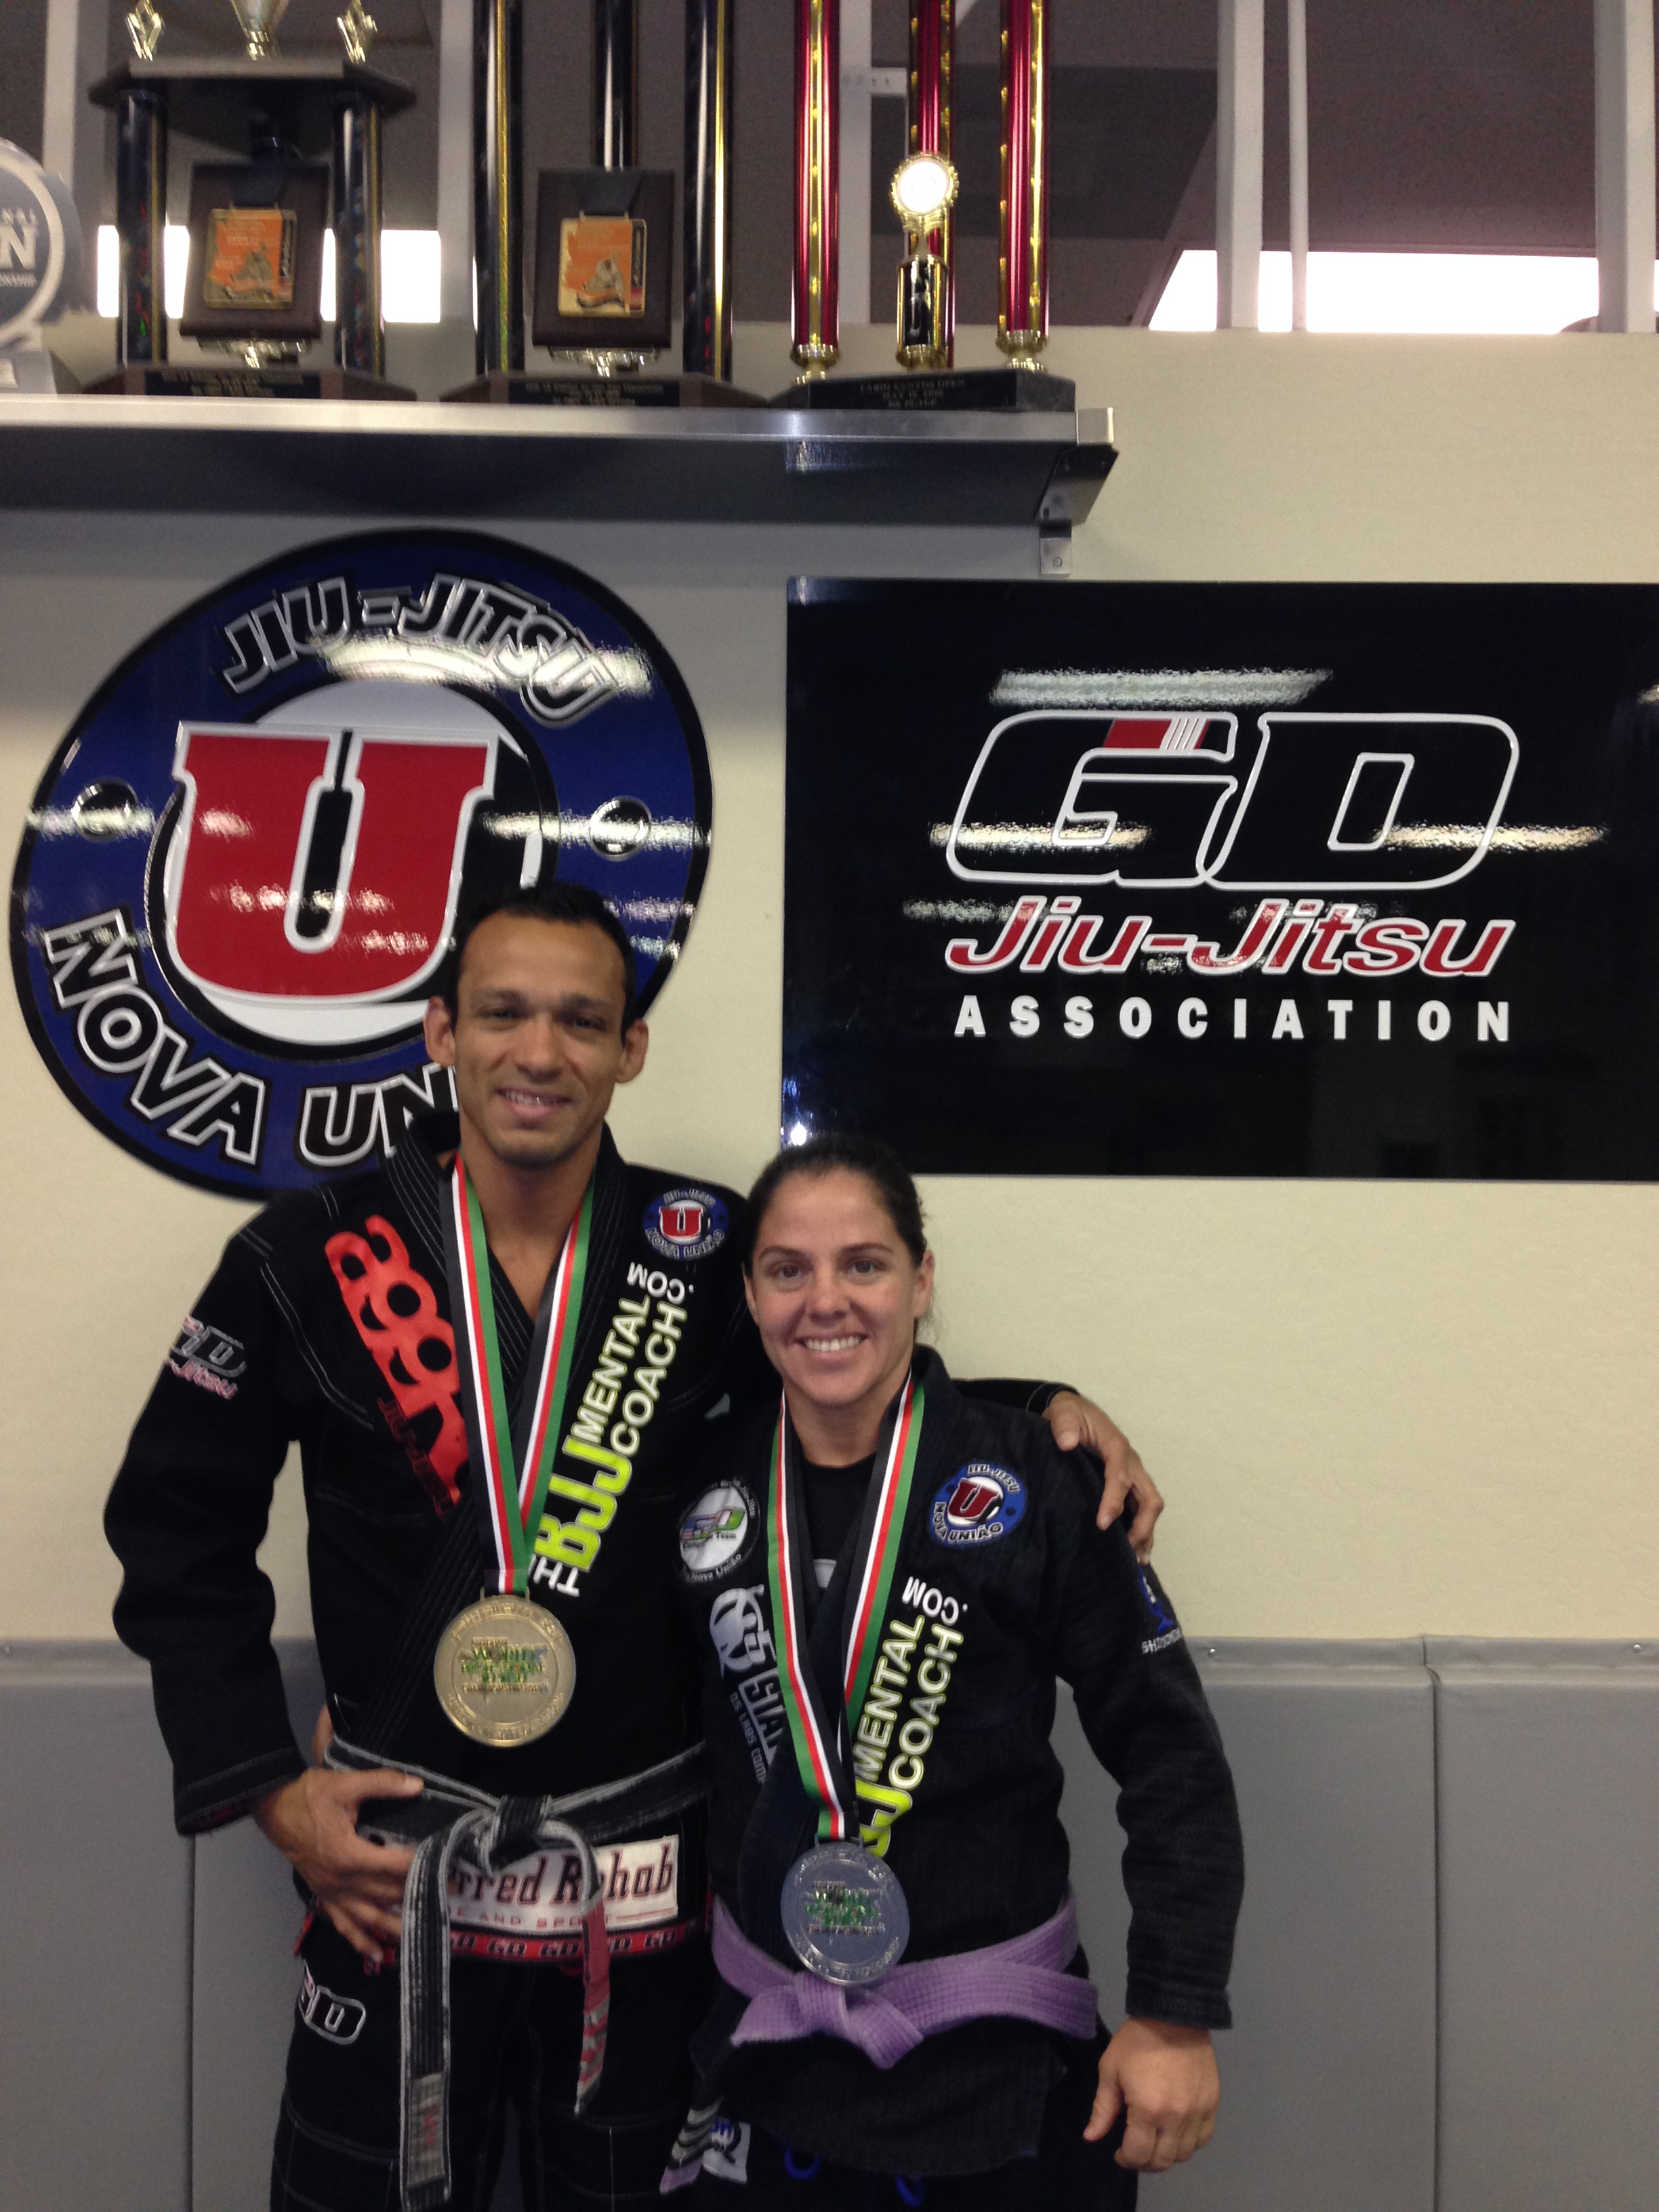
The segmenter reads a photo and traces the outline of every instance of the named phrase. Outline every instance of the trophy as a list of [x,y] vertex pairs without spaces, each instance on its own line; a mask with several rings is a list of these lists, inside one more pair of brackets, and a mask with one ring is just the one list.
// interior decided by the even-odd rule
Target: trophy
[[543,171],[539,175],[530,335],[554,356],[551,371],[525,368],[519,184],[522,64],[520,0],[477,0],[475,57],[475,293],[477,302],[477,376],[447,398],[465,403],[668,407],[763,404],[731,384],[729,124],[732,88],[732,0],[688,0],[687,14],[685,321],[683,374],[657,374],[653,365],[672,339],[673,172],[637,167],[637,0],[594,0],[592,166]]
[[839,357],[838,309],[835,276],[836,96],[839,84],[830,0],[796,0],[796,218],[793,357],[803,374],[773,404],[796,409],[939,410],[1069,412],[1076,404],[1073,381],[1040,373],[1048,327],[1048,94],[1049,0],[1001,0],[1001,165],[999,344],[1012,367],[966,372],[954,368],[951,213],[958,190],[951,149],[955,0],[910,0],[908,156],[895,173],[890,199],[905,228],[905,256],[899,272],[897,357],[903,376],[832,377],[824,373]]
[[[155,57],[163,27],[154,0],[138,0],[125,19],[135,57],[91,88],[89,98],[117,116],[116,226],[119,246],[116,372],[88,387],[95,393],[388,399],[416,396],[386,380],[380,284],[381,124],[413,104],[412,90],[366,66],[375,26],[360,0],[349,0],[338,22],[344,52],[335,57],[280,57],[276,36],[289,0],[229,0],[244,51],[161,62]],[[229,356],[229,365],[170,362],[161,282],[169,127],[174,125],[209,148],[246,157],[197,162],[191,172],[188,262],[180,334]],[[303,355],[322,334],[321,283],[325,232],[335,233],[337,301],[333,367],[305,365]]]

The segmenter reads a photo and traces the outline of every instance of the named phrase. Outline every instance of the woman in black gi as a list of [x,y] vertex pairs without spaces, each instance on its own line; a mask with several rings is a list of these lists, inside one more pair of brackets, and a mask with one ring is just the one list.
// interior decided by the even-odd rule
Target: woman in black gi
[[[914,1183],[890,1154],[833,1135],[780,1155],[752,1193],[746,1295],[782,1388],[782,1409],[737,1416],[714,1444],[679,1526],[680,1588],[705,1664],[704,1715],[715,1776],[710,1839],[719,1994],[694,2051],[703,2087],[663,2185],[731,2208],[928,2206],[942,2212],[1132,2206],[1137,2171],[1164,2171],[1209,2140],[1219,2093],[1209,2031],[1230,2024],[1225,1984],[1243,1870],[1233,1789],[1214,1725],[1170,1604],[1117,1526],[1094,1528],[1102,1479],[1093,1461],[1057,1452],[1038,1419],[962,1398],[915,1331],[931,1301],[933,1270]],[[1088,1741],[1118,1783],[1132,1918],[1126,2020],[1109,2040],[1098,2022],[1070,1902],[1060,1765],[1048,1743],[1058,1676],[1071,1684]]]

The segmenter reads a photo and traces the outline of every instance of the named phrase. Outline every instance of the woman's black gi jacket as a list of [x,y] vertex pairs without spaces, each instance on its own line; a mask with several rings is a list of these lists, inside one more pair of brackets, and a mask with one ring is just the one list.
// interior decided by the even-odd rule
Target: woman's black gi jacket
[[[1057,1452],[1040,1419],[962,1396],[934,1354],[922,1350],[926,1414],[876,1678],[898,1702],[879,1717],[867,1705],[854,1746],[865,1832],[902,1883],[912,1921],[907,1959],[922,1960],[1000,1942],[1041,1924],[1060,1905],[1072,1855],[1057,1814],[1064,1776],[1049,1743],[1057,1676],[1071,1683],[1087,1739],[1121,1787],[1124,1878],[1132,1907],[1127,2012],[1212,2029],[1231,2024],[1225,1986],[1243,1871],[1231,1778],[1193,1663],[1156,1577],[1136,1564],[1121,1523],[1102,1534],[1093,1524],[1102,1480],[1092,1461]],[[778,1911],[785,1874],[816,1834],[780,1702],[766,1547],[767,1490],[776,1405],[723,1422],[681,1521],[678,1589],[703,1657],[705,1727],[715,1771],[709,1857],[716,1889],[752,1941],[793,1968]],[[696,2053],[730,2111],[804,2150],[876,2170],[926,2174],[985,2171],[1036,2147],[1047,2092],[1060,2069],[1049,2032],[1018,2020],[983,2019],[932,2038],[884,2074],[852,2045],[822,2035],[785,2045],[726,2045],[744,2001],[723,1990]],[[1119,1839],[1093,1833],[1073,1838],[1090,1879],[1098,1880]],[[841,1617],[855,1531],[819,1604]]]

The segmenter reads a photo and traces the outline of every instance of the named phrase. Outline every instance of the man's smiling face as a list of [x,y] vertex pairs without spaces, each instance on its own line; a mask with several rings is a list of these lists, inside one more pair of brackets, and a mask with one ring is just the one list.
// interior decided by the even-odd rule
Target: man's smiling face
[[641,1020],[623,1029],[627,990],[620,953],[602,928],[586,921],[565,922],[504,912],[487,918],[467,938],[457,984],[454,1017],[441,1000],[430,1002],[425,1035],[433,1060],[453,1069],[465,1150],[481,1146],[507,1165],[523,1169],[552,1169],[579,1151],[602,1125],[617,1084],[631,1080],[645,1062],[648,1031]]

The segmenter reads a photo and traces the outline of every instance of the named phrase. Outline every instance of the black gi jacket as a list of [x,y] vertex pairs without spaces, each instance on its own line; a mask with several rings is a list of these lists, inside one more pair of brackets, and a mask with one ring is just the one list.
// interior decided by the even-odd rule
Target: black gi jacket
[[[1231,2024],[1225,1986],[1243,1871],[1232,1783],[1212,1719],[1172,1611],[1151,1571],[1138,1567],[1121,1526],[1094,1528],[1101,1479],[1091,1461],[1057,1452],[1040,1420],[963,1396],[933,1353],[920,1352],[925,1418],[878,1669],[854,1746],[866,1843],[884,1850],[910,1907],[909,1960],[927,1960],[1002,1942],[1043,1923],[1061,1904],[1069,1850],[1058,1816],[1063,1775],[1049,1744],[1057,1675],[1070,1682],[1090,1744],[1119,1784],[1124,1876],[1132,1906],[1127,2012],[1212,2029]],[[779,1698],[765,1538],[775,1402],[722,1425],[681,1522],[679,1595],[702,1650],[704,1723],[716,1773],[708,1850],[715,1887],[752,1942],[793,1968],[778,1907],[787,1869],[813,1839],[817,1809],[803,1790]],[[1053,2036],[1032,2023],[988,2018],[936,2035],[884,2073],[852,2045],[822,2035],[786,2045],[726,2045],[744,2001],[724,1988],[694,2052],[729,2109],[803,2150],[879,2171],[942,2174],[983,2172],[1036,2148],[1047,2092],[1060,2071]],[[813,1652],[837,1649],[855,1529],[813,1621]],[[883,1685],[898,1702],[883,1716],[872,1710]],[[1097,1866],[1108,1839],[1077,1839]],[[748,1525],[732,1534],[739,1503]]]
[[[290,1439],[302,1448],[313,1617],[336,1729],[355,1741],[369,1722],[375,1751],[500,1794],[557,1794],[626,1775],[675,1754],[696,1739],[695,1686],[672,1595],[672,1506],[684,1490],[704,1414],[722,1395],[773,1387],[741,1297],[742,1201],[733,1192],[623,1163],[606,1131],[596,1167],[587,1274],[568,1402],[574,1410],[603,1358],[629,1372],[603,1423],[611,1437],[624,1397],[642,1387],[653,1413],[637,1424],[632,1477],[586,1570],[543,1559],[532,1592],[562,1620],[575,1650],[576,1694],[556,1729],[508,1751],[473,1744],[443,1717],[431,1680],[432,1650],[445,1622],[480,1594],[488,1569],[471,1498],[440,1213],[448,1191],[437,1157],[459,1140],[455,1116],[422,1116],[384,1170],[278,1199],[233,1237],[170,1356],[136,1428],[106,1509],[106,1532],[126,1571],[114,1618],[121,1638],[151,1663],[157,1714],[174,1765],[176,1822],[187,1833],[238,1817],[262,1793],[302,1771],[270,1640],[274,1596],[254,1558]],[[492,1284],[509,1397],[517,1395],[534,1324],[492,1257]],[[660,1207],[678,1193],[704,1210],[671,1221],[704,1228],[679,1250],[662,1233]],[[405,1692],[389,1719],[376,1686],[398,1670]],[[577,1504],[550,1498],[550,1509],[576,1522]],[[586,1478],[592,1469],[561,1459],[559,1472]]]
[[[730,1190],[623,1162],[607,1130],[596,1167],[586,1285],[572,1370],[571,1407],[606,1358],[629,1370],[604,1425],[611,1438],[622,1398],[642,1386],[656,1409],[637,1429],[631,1480],[586,1571],[544,1559],[531,1593],[566,1626],[576,1656],[576,1693],[559,1726],[532,1744],[507,1751],[473,1744],[442,1716],[430,1676],[435,1640],[448,1620],[480,1594],[488,1568],[472,1507],[444,1258],[445,1154],[459,1142],[455,1115],[421,1115],[386,1168],[278,1199],[234,1236],[173,1347],[132,1437],[106,1509],[106,1531],[125,1570],[114,1620],[121,1639],[151,1663],[156,1713],[173,1764],[175,1819],[182,1833],[206,1830],[240,1816],[264,1792],[303,1771],[270,1640],[274,1595],[255,1559],[289,1442],[301,1445],[313,1622],[331,1712],[339,1734],[378,1753],[498,1794],[554,1795],[625,1777],[683,1750],[697,1738],[696,1674],[673,1595],[673,1508],[703,1445],[703,1419],[724,1400],[774,1402],[777,1385],[749,1319],[740,1285],[744,1202]],[[491,1278],[508,1396],[517,1395],[534,1325],[493,1257]],[[988,1382],[975,1388],[1039,1403],[1047,1387]],[[684,1205],[665,1236],[660,1209],[678,1198]],[[586,1477],[591,1469],[562,1458],[560,1472]],[[574,1504],[549,1500],[563,1518],[578,1516]]]

